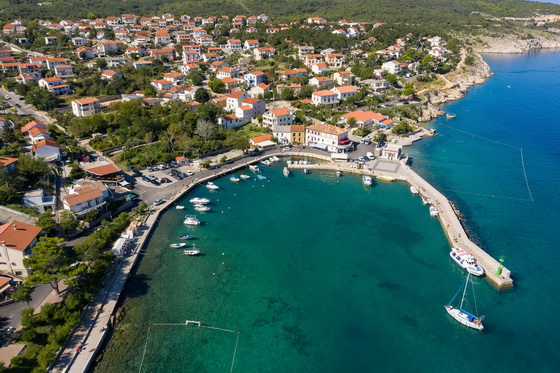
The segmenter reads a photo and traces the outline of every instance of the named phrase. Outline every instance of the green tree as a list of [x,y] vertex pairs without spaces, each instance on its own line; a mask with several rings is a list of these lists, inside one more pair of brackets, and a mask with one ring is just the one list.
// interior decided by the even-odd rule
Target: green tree
[[36,225],[42,228],[44,233],[48,235],[52,234],[56,231],[58,227],[56,222],[50,210],[47,210],[39,215],[37,222],[36,220]]
[[108,64],[108,62],[104,59],[97,59],[95,62],[96,67],[99,69],[103,69],[107,68]]
[[396,134],[404,134],[412,131],[413,129],[408,122],[404,121],[401,121],[400,123],[393,127],[392,132]]
[[41,237],[33,249],[33,256],[23,259],[24,266],[32,270],[32,274],[26,279],[31,284],[50,284],[57,294],[60,294],[59,287],[59,282],[65,279],[69,278],[75,274],[76,269],[70,266],[71,261],[63,246],[64,239],[53,237],[51,238]]
[[70,210],[64,210],[60,213],[59,220],[59,224],[61,229],[67,234],[73,231],[77,228],[79,222],[74,212]]
[[403,95],[407,96],[411,96],[415,95],[416,92],[412,83],[406,83],[405,87],[403,91]]
[[281,92],[281,98],[284,100],[292,100],[294,96],[294,90],[290,88],[284,88]]
[[194,97],[195,101],[199,102],[200,103],[205,103],[210,100],[210,95],[208,91],[204,88],[200,88],[196,90]]
[[69,165],[71,169],[68,177],[72,180],[77,180],[86,177],[86,175],[85,171],[81,168],[77,162],[74,162]]
[[48,111],[58,107],[61,101],[56,95],[48,91],[37,86],[31,88],[25,97],[26,102],[30,104],[35,106],[38,110]]
[[204,74],[199,70],[197,69],[193,69],[187,74],[187,78],[190,79],[191,83],[196,86],[201,86],[205,78]]
[[28,307],[30,307],[30,303],[32,299],[32,294],[33,290],[32,287],[27,284],[24,283],[24,284],[18,287],[11,297],[15,302],[26,302]]
[[241,150],[245,153],[250,147],[250,143],[248,138],[244,136],[243,136],[236,139],[233,145],[235,149]]
[[303,99],[308,98],[310,98],[313,92],[314,92],[314,88],[310,85],[306,84],[301,87],[299,95],[299,98]]
[[218,93],[224,93],[225,91],[225,84],[222,80],[215,78],[217,79],[212,79],[208,84],[209,87],[213,92]]

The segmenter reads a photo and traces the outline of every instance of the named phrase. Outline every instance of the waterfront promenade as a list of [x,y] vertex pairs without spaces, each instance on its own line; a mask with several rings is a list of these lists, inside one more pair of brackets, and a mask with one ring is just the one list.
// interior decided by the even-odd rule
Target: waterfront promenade
[[[499,263],[483,250],[470,240],[447,198],[401,161],[377,160],[369,162],[361,168],[352,162],[331,163],[331,157],[326,153],[314,150],[294,150],[283,153],[277,149],[272,149],[255,156],[244,157],[213,170],[207,170],[199,174],[198,178],[189,183],[171,198],[152,212],[145,221],[143,231],[134,241],[131,255],[121,258],[114,270],[110,284],[99,291],[94,300],[84,311],[81,322],[58,355],[50,371],[55,372],[86,372],[91,366],[112,326],[121,294],[131,271],[136,264],[139,255],[157,222],[160,213],[173,206],[178,199],[198,185],[273,156],[307,157],[317,159],[322,162],[309,165],[291,164],[290,169],[311,169],[376,176],[385,175],[415,186],[422,194],[430,198],[433,205],[439,210],[439,219],[451,245],[464,248],[473,254],[486,270],[486,277],[499,288],[506,288],[513,285],[509,270],[503,267],[501,276],[496,274]],[[443,255],[449,255],[446,251]]]

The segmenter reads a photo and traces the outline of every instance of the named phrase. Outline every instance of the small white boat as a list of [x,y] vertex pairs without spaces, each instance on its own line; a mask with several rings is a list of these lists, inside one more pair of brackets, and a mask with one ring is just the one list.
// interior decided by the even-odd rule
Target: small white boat
[[261,161],[261,165],[262,164],[266,166],[270,166],[271,164],[271,163],[268,159],[264,159],[266,160]]
[[270,157],[268,160],[271,164],[275,162],[277,161],[273,158],[275,157]]
[[310,172],[310,170],[306,168],[305,167],[303,171],[305,174],[309,174]]
[[394,177],[384,175],[380,175],[376,177],[379,180],[383,181],[387,181],[392,182],[396,180]]
[[194,210],[198,211],[199,212],[205,212],[210,211],[211,208],[205,205],[199,204],[194,206]]
[[336,176],[340,177],[341,175],[342,177],[342,171],[338,170],[337,172],[336,170]]
[[471,254],[460,248],[452,248],[450,252],[450,256],[458,265],[464,269],[469,273],[476,276],[480,276],[484,275],[484,271],[483,267],[478,264],[475,257]]
[[205,198],[196,197],[192,199],[189,201],[193,204],[206,204],[210,202],[210,200]]
[[171,246],[169,247],[174,248],[180,248],[186,246],[186,243],[174,243],[169,245]]
[[185,250],[182,252],[186,255],[192,256],[197,255],[200,253],[200,250]]
[[206,185],[207,188],[211,190],[216,190],[220,188],[217,185],[212,182],[208,182]]
[[188,225],[199,226],[201,223],[197,218],[195,215],[187,215],[183,223],[186,225]]
[[287,165],[291,165],[292,163],[291,159],[290,161],[289,159],[287,162]]
[[253,172],[255,173],[259,173],[260,171],[261,170],[257,167],[259,166],[253,165],[249,165],[249,169]]
[[249,179],[252,177],[250,176],[245,174],[241,174],[240,177],[242,179]]
[[241,179],[236,176],[238,175],[231,175],[230,180],[233,182],[239,182],[240,180]]
[[[452,114],[446,114],[446,119],[452,119],[456,117],[456,115]],[[509,89],[509,86],[508,87]]]
[[179,238],[182,239],[187,240],[192,239],[195,237],[192,235],[179,235]]
[[278,162],[280,159],[276,156],[272,156],[271,158],[276,162]]
[[422,200],[422,202],[424,205],[431,204],[431,202],[430,198],[429,198],[425,196],[421,196]]
[[284,166],[283,171],[284,176],[288,177],[290,175],[290,171],[286,166],[285,168]]
[[418,189],[414,186],[410,186],[410,189],[411,193],[416,195],[420,193],[419,192]]
[[[448,313],[457,321],[462,324],[468,327],[479,330],[483,330],[485,326],[481,323],[484,319],[484,316],[478,316],[470,312],[463,309],[463,306],[467,292],[467,287],[470,282],[470,274],[468,274],[464,285],[461,286],[456,294],[445,308]],[[451,304],[459,292],[464,286],[462,297],[460,304],[458,308],[454,308]],[[476,302],[474,302],[475,306],[475,312],[478,313],[476,306]],[[474,296],[474,286],[473,288],[473,298]]]
[[176,205],[176,209],[178,210],[182,210],[185,209],[185,206],[181,205]]
[[430,214],[430,216],[435,217],[437,217],[439,214],[438,210],[433,206],[430,206],[429,210]]
[[362,181],[365,186],[371,186],[372,184],[372,180],[371,176],[365,175],[362,177]]

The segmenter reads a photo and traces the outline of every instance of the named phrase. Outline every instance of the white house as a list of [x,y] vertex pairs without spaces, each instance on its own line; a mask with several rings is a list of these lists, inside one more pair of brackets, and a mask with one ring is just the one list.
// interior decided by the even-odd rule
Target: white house
[[314,105],[327,105],[331,106],[338,105],[339,103],[338,95],[335,93],[331,91],[327,90],[322,90],[320,91],[314,92],[312,95],[312,101]]
[[251,72],[244,75],[244,79],[247,84],[248,87],[251,88],[256,86],[261,83],[264,83],[266,79],[266,75],[264,72],[260,71],[253,71],[255,72]]
[[99,99],[92,97],[87,97],[85,98],[72,101],[72,110],[74,115],[78,117],[83,117],[87,116],[92,115],[100,111]]
[[339,100],[343,100],[347,98],[357,94],[358,90],[353,86],[342,86],[340,87],[336,87],[331,90],[332,92],[336,93]]
[[246,93],[238,91],[234,91],[225,96],[227,97],[226,106],[226,110],[234,110],[238,107],[241,106],[241,102],[250,96]]
[[46,162],[56,161],[60,161],[60,144],[56,141],[48,139],[45,139],[38,142],[32,146],[32,150],[33,154],[37,157],[43,158]]
[[171,89],[173,86],[173,82],[169,80],[165,79],[159,79],[161,80],[156,80],[151,82],[151,84],[158,91]]
[[32,249],[37,242],[42,230],[40,227],[14,220],[0,226],[0,271],[5,271],[9,273],[24,277],[30,274],[28,270],[23,264],[23,259],[32,255]]
[[342,128],[327,124],[319,123],[321,124],[316,124],[306,127],[305,139],[307,147],[308,146],[321,149],[334,153],[341,153],[346,151],[351,147],[351,142],[348,138],[348,131]]
[[101,181],[87,180],[82,179],[77,181],[72,187],[68,188],[68,194],[62,198],[63,205],[64,209],[73,211],[79,216],[83,216],[89,212],[100,208],[106,204],[106,201],[109,197],[109,192],[106,186]]
[[382,64],[382,68],[385,72],[386,71],[391,74],[398,74],[401,70],[401,63],[397,61],[389,61]]
[[395,144],[387,144],[381,148],[379,153],[379,157],[382,158],[392,160],[398,160],[400,157],[402,153],[402,146]]
[[45,190],[40,189],[36,190],[30,191],[24,194],[23,201],[24,206],[37,209],[40,213],[44,212],[46,208],[48,208],[54,211],[55,207],[55,196],[45,196],[44,191]]

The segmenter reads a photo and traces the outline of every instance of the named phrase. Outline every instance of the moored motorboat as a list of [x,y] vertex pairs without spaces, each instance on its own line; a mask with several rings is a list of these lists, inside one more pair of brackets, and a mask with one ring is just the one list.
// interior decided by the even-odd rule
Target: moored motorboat
[[420,193],[419,192],[418,189],[414,186],[410,186],[410,189],[411,193],[416,195]]
[[367,175],[365,175],[362,177],[362,181],[365,186],[371,186],[373,182],[372,179],[372,177]]
[[176,209],[181,210],[185,209],[185,206],[181,205],[176,205]]
[[276,162],[278,162],[280,159],[276,156],[272,156],[271,158]]
[[396,180],[395,178],[390,176],[384,175],[380,175],[376,177],[379,180],[383,181],[387,181],[392,182]]
[[210,211],[211,208],[205,205],[199,204],[194,206],[194,210],[198,211],[199,212],[205,212]]
[[200,250],[185,250],[182,252],[186,255],[192,256],[200,254]]
[[[463,310],[463,306],[467,292],[467,287],[470,282],[470,274],[468,274],[464,285],[461,286],[457,292],[448,305],[444,306],[446,310],[455,320],[464,325],[471,328],[479,330],[483,330],[485,326],[481,323],[484,319],[484,316],[478,316],[464,309]],[[451,304],[460,291],[462,288],[463,290],[462,298],[458,308],[454,308]],[[476,305],[476,302],[474,302],[475,306],[475,312],[478,313]],[[474,296],[474,286],[473,288],[473,298]]]
[[478,264],[475,257],[471,254],[464,250],[460,248],[453,247],[450,252],[450,256],[458,265],[464,269],[469,273],[476,276],[480,276],[484,275],[484,270],[482,266]]
[[249,179],[252,177],[250,176],[245,174],[241,174],[240,177],[242,179]]
[[259,167],[255,165],[249,165],[249,169],[253,172],[255,173],[259,173],[260,171]]
[[290,171],[286,166],[285,168],[284,166],[283,171],[284,176],[288,177],[290,175]]
[[267,178],[263,175],[259,175],[261,174],[257,175],[256,175],[259,180],[267,180]]
[[241,179],[236,176],[238,175],[231,175],[230,178],[231,181],[234,182],[239,182],[240,180]]
[[205,198],[196,197],[192,199],[189,201],[193,204],[206,204],[210,202],[210,200]]
[[429,198],[425,196],[421,196],[422,202],[424,205],[431,204],[431,202],[430,198]]
[[183,223],[186,225],[188,225],[199,226],[201,223],[197,218],[195,215],[187,215]]
[[171,246],[169,247],[174,248],[180,248],[186,246],[186,243],[174,243],[169,245]]
[[340,177],[341,175],[342,177],[342,171],[338,170],[336,172],[336,176]]
[[207,188],[211,190],[216,190],[220,188],[217,185],[212,182],[208,182],[206,185]]
[[179,238],[182,239],[186,240],[191,239],[195,238],[194,237],[193,235],[179,235]]
[[309,174],[310,172],[310,170],[306,168],[305,167],[303,171],[305,174]]
[[261,164],[265,165],[266,166],[270,166],[271,164],[270,160],[266,159],[262,161],[261,160]]
[[440,214],[439,213],[435,206],[430,206],[429,210],[430,214],[430,216],[435,217],[436,217]]

